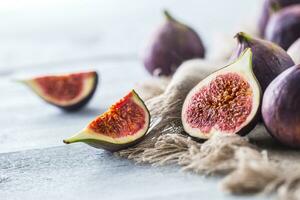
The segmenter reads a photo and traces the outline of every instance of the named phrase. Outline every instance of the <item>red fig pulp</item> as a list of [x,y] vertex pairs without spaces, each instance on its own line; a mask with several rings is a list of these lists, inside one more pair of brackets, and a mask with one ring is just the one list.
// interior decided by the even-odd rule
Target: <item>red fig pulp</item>
[[182,121],[184,129],[189,135],[202,139],[207,139],[216,134],[236,134],[245,135],[256,125],[261,97],[261,91],[258,83],[252,70],[252,54],[250,49],[247,49],[237,61],[213,73],[196,85],[188,94],[184,102],[182,110]]
[[40,76],[25,80],[21,81],[27,85],[39,96],[47,102],[65,110],[70,111],[78,110],[88,103],[94,94],[97,87],[98,79],[98,74],[94,70],[89,72],[84,72],[65,74]]
[[194,30],[171,17],[169,13],[165,11],[166,20],[164,24],[158,28],[147,46],[143,56],[143,61],[147,71],[154,75],[172,75],[183,61],[188,60],[194,58],[203,58],[205,54],[205,50],[202,42],[199,36]]
[[265,125],[270,134],[280,142],[288,146],[300,148],[300,89],[299,85],[300,81],[300,65],[296,65],[288,69],[282,73],[276,78],[272,82],[268,87],[263,97],[262,108],[262,114]]
[[110,107],[107,111],[90,122],[84,129],[74,136],[70,138],[64,140],[64,143],[68,144],[76,142],[83,142],[97,148],[102,148],[111,151],[115,151],[126,148],[137,143],[146,133],[149,127],[150,119],[150,115],[148,109],[138,95],[137,95],[133,89],[131,92]]

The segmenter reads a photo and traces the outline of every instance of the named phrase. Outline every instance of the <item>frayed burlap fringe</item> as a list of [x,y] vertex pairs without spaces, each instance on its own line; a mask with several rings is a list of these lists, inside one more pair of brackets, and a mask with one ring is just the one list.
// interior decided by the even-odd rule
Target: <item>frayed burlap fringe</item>
[[183,170],[191,171],[198,174],[209,175],[222,175],[224,177],[220,184],[222,189],[227,192],[235,194],[258,193],[275,193],[280,199],[287,200],[293,200],[300,199],[300,172],[290,171],[283,166],[280,166],[275,160],[271,160],[268,156],[267,151],[261,150],[249,142],[247,138],[236,135],[215,135],[210,139],[203,143],[194,140],[184,134],[180,118],[182,105],[186,95],[194,86],[216,68],[210,68],[210,66],[221,66],[199,60],[187,62],[180,67],[163,93],[145,102],[150,111],[152,119],[150,129],[145,139],[135,147],[116,152],[116,155],[133,160],[138,163],[148,163],[156,166],[158,165],[177,164],[181,166]]
[[171,79],[170,77],[164,77],[160,78],[156,78],[150,79],[142,83],[140,83],[136,84],[134,88],[141,98],[145,101],[150,99],[163,93],[168,85]]
[[274,162],[269,159],[266,151],[259,151],[256,147],[249,143],[247,139],[236,135],[215,135],[209,140],[203,143],[199,143],[184,135],[178,134],[170,133],[159,136],[152,148],[143,149],[143,151],[139,151],[139,155],[129,153],[126,151],[117,152],[119,156],[128,158],[140,163],[148,163],[156,166],[172,164],[177,164],[181,166],[183,170],[205,175],[225,175],[224,179],[220,183],[222,189],[227,192],[235,194],[264,193],[269,194],[276,193],[281,200],[293,200],[300,199],[300,173],[295,174],[283,173],[283,170]]

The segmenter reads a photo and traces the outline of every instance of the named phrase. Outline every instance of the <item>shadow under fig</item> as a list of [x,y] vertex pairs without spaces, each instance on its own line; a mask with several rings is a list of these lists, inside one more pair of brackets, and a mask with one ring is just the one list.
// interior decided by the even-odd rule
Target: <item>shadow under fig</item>
[[79,110],[70,112],[66,111],[64,111],[58,112],[58,115],[62,115],[75,116],[91,116],[95,117],[105,112],[106,111],[105,109],[97,108],[87,107],[85,107]]
[[264,150],[267,150],[271,152],[284,152],[290,154],[296,153],[298,154],[299,153],[299,149],[291,148],[284,145],[280,143],[275,139],[271,136],[262,124],[259,124],[248,136],[251,143]]

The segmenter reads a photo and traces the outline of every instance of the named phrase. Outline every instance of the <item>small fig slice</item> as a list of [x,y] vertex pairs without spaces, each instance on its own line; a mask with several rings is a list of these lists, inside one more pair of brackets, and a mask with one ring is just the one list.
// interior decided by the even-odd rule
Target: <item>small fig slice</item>
[[261,14],[259,18],[258,29],[259,27],[259,33],[261,37],[264,37],[265,31],[267,25],[271,15],[284,8],[291,5],[298,4],[300,3],[300,0],[264,0],[263,6]]
[[300,5],[296,4],[298,5],[295,5],[289,6],[277,12],[273,15],[271,17],[266,28],[265,37],[266,39],[275,43],[282,47],[286,51],[300,36]]
[[267,129],[272,136],[280,142],[290,147],[300,148],[300,89],[299,85],[300,81],[300,65],[296,65],[288,69],[282,73],[276,78],[272,82],[268,87],[263,97],[262,108],[262,112],[263,120]]
[[81,108],[88,103],[91,98],[95,92],[96,88],[97,88],[98,78],[97,72],[93,71],[88,72],[72,73],[68,74],[56,75],[52,75],[40,76],[25,80],[22,80],[22,82],[29,86],[34,92],[47,102],[58,107],[63,109],[67,111],[72,111],[77,110]]
[[237,59],[243,51],[247,48],[251,48],[253,54],[252,59],[253,71],[259,82],[263,92],[266,88],[274,78],[278,76],[282,72],[288,68],[294,65],[294,63],[292,59],[282,48],[275,44],[271,42],[262,39],[254,38],[247,34],[242,32],[238,32],[235,37],[237,38],[238,44],[236,51],[233,54],[231,60]]
[[164,11],[165,16],[166,20],[156,31],[146,47],[145,51],[143,54],[143,60],[145,68],[149,72],[153,75],[157,76],[166,75],[164,76],[172,75],[180,65],[183,61],[188,60],[194,58],[203,58],[205,54],[205,50],[202,41],[198,35],[194,30],[187,26],[181,23],[176,20],[166,11]]
[[132,91],[116,103],[110,107],[108,111],[97,117],[93,120],[80,132],[74,136],[68,139],[63,140],[67,144],[77,142],[83,142],[97,148],[101,148],[105,149],[109,151],[117,151],[126,148],[139,142],[146,133],[149,127],[150,120],[150,116],[149,112],[147,108],[143,102],[133,89]]
[[291,57],[295,63],[296,64],[300,64],[300,38],[298,39],[291,45],[287,51],[287,52]]
[[250,132],[255,126],[258,121],[258,116],[261,98],[261,91],[260,86],[252,70],[252,53],[249,48],[242,53],[241,57],[233,63],[213,73],[196,85],[188,94],[184,102],[182,110],[182,121],[184,129],[191,136],[202,139],[207,139],[216,134],[237,134],[244,135]]

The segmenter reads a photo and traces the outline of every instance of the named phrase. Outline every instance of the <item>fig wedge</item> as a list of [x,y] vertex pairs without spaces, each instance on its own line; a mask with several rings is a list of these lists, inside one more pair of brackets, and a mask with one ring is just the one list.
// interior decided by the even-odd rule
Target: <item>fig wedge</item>
[[60,108],[67,111],[73,111],[77,110],[81,108],[87,104],[94,94],[96,90],[98,82],[98,76],[97,72],[93,71],[88,71],[90,72],[85,72],[65,74],[53,75],[49,75],[34,77],[29,79],[21,80],[20,82],[24,83],[28,86],[40,97],[47,102]]
[[150,115],[148,110],[144,103],[133,89],[132,91],[116,103],[111,106],[108,111],[97,117],[88,124],[84,129],[74,136],[63,141],[64,143],[68,144],[76,142],[83,142],[87,144],[96,148],[100,148],[105,149],[109,151],[117,151],[126,148],[135,144],[139,142],[147,132],[150,122]]

